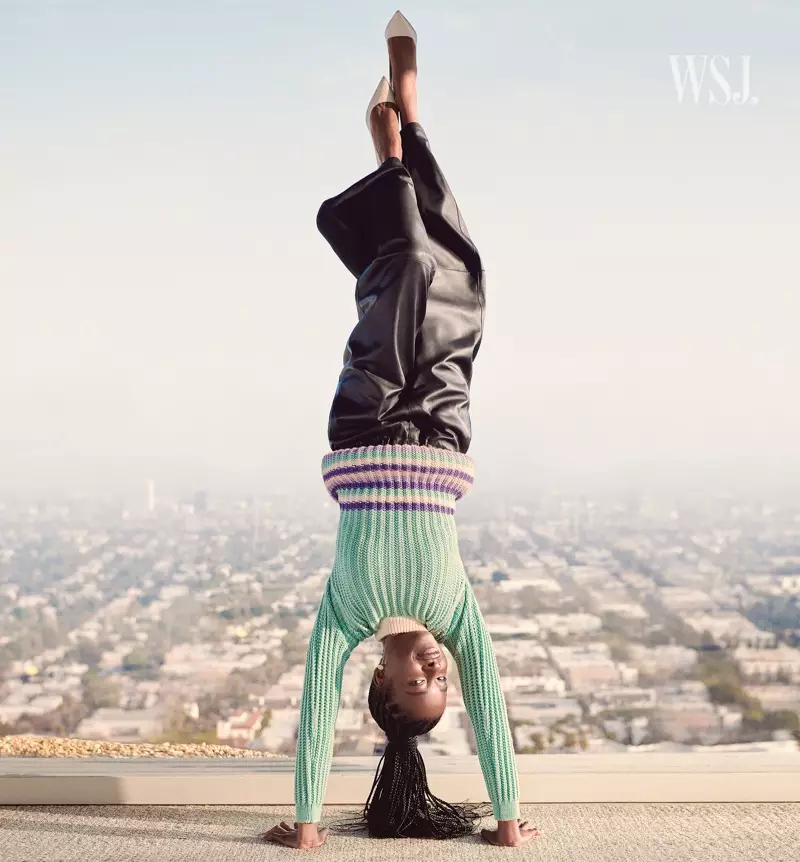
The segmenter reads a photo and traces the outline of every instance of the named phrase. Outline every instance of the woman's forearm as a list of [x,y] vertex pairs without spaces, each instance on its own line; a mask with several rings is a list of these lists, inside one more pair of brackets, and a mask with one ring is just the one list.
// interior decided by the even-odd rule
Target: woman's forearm
[[492,642],[471,587],[467,583],[462,608],[454,629],[444,641],[457,660],[464,704],[475,732],[479,760],[493,806],[494,815],[498,822],[515,823],[519,815],[518,784],[513,742]]
[[295,795],[296,819],[298,823],[314,824],[320,819],[324,793],[332,758],[335,726],[341,694],[341,679],[343,667],[351,650],[345,634],[339,626],[333,608],[327,584],[309,642],[297,739],[297,748],[295,764]]

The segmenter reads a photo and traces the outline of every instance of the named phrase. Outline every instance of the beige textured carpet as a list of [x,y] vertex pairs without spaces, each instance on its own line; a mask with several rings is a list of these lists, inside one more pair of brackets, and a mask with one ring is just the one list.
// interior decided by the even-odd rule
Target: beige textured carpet
[[[544,862],[723,862],[800,862],[800,804],[623,804],[523,806],[523,816],[539,827],[543,835],[522,849],[496,848],[483,843],[478,836],[447,842],[403,840],[382,841],[333,834],[322,848],[311,852],[311,858],[389,862],[393,860],[447,860],[534,859]],[[256,841],[256,836],[282,819],[292,822],[294,810],[289,807],[193,806],[0,807],[0,861],[11,862],[156,862],[220,860],[226,862],[263,862],[304,857],[294,850]],[[326,820],[339,815],[344,809],[326,808]]]

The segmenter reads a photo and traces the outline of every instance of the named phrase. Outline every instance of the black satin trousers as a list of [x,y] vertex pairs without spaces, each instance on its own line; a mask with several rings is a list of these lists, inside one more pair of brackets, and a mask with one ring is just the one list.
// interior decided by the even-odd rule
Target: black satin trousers
[[331,449],[380,444],[418,444],[467,453],[472,435],[469,412],[472,365],[480,346],[484,320],[485,276],[480,257],[468,233],[455,200],[419,123],[409,123],[401,129],[403,159],[389,158],[379,168],[321,205],[317,217],[317,227],[355,279],[358,321],[350,335],[330,413],[328,430]]

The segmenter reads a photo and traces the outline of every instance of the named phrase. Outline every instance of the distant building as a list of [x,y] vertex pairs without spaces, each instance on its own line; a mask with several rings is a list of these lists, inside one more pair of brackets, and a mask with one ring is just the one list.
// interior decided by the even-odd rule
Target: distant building
[[578,693],[588,693],[598,689],[636,684],[638,676],[636,668],[613,661],[610,656],[610,649],[605,642],[592,642],[568,647],[550,647],[550,653],[554,664],[559,670],[567,682],[569,689]]
[[347,732],[357,732],[364,726],[364,709],[343,708],[338,709],[335,727],[336,731]]
[[690,701],[695,701],[707,702],[709,698],[707,688],[704,682],[697,680],[678,680],[657,688],[657,697],[659,703],[674,703]]
[[540,625],[533,618],[521,618],[515,615],[507,614],[487,614],[484,619],[487,629],[492,636],[516,636],[535,637],[540,633]]
[[198,720],[200,716],[198,703],[194,700],[189,702],[185,702],[181,704],[181,710],[186,716],[194,720]]
[[616,686],[623,681],[617,664],[611,661],[601,659],[594,662],[583,662],[573,665],[565,666],[564,671],[569,689],[577,693],[588,693],[598,689]]
[[542,570],[515,569],[507,573],[509,579],[498,581],[497,588],[502,592],[517,592],[527,588],[531,588],[543,594],[555,595],[561,593],[562,589],[556,580],[544,574]]
[[696,588],[681,586],[661,587],[658,594],[664,606],[675,613],[703,612],[708,613],[716,610],[716,603],[709,594]]
[[493,641],[493,650],[503,672],[508,673],[521,674],[534,673],[548,664],[547,653],[545,649],[541,644],[534,640],[521,638],[523,639],[516,639]]
[[570,567],[570,575],[575,582],[581,586],[591,586],[600,585],[610,580],[612,577],[611,573],[603,566],[591,565],[578,565]]
[[264,716],[264,711],[260,709],[253,710],[238,710],[233,712],[225,719],[217,722],[217,736],[220,742],[236,746],[244,746],[252,742],[262,728]]
[[523,676],[510,676],[505,674],[501,674],[501,687],[506,694],[514,692],[547,694],[562,697],[566,694],[566,683],[554,668],[547,666],[537,668],[531,675]]
[[279,754],[283,748],[288,749],[292,747],[296,738],[300,712],[299,708],[289,708],[287,709],[275,709],[271,710],[269,725],[261,730],[259,737],[259,748]]
[[591,695],[589,710],[590,715],[596,715],[603,711],[614,710],[628,710],[653,709],[656,705],[656,690],[649,688],[628,687],[607,689]]
[[542,630],[546,632],[552,632],[561,637],[584,635],[590,635],[601,630],[603,625],[602,620],[598,615],[586,613],[554,614],[539,614],[535,617]]
[[300,698],[296,691],[284,688],[278,684],[276,684],[269,687],[263,698],[263,705],[271,710],[282,709],[289,707],[299,706]]
[[129,710],[109,708],[97,710],[79,724],[74,735],[78,738],[91,739],[104,739],[125,742],[144,742],[163,733],[163,721],[160,711],[156,709],[144,710]]
[[705,745],[719,742],[722,738],[724,729],[722,719],[712,703],[674,703],[660,705],[654,714],[661,731],[671,739],[678,742],[687,743],[695,741]]
[[518,752],[531,747],[536,747],[537,743],[541,746],[540,750],[545,750],[547,746],[549,731],[548,726],[544,725],[524,724],[514,724],[513,733],[515,748]]
[[733,654],[745,678],[760,681],[776,681],[784,678],[786,682],[794,684],[800,683],[800,650],[783,644],[773,649],[756,649],[748,647],[738,647]]
[[170,602],[178,598],[183,597],[189,594],[190,590],[189,586],[184,584],[169,584],[162,587],[159,592],[159,600]]
[[630,644],[629,649],[632,663],[643,673],[653,676],[673,676],[693,668],[697,661],[697,651],[677,645],[662,645],[650,648],[636,644]]
[[602,601],[598,603],[598,609],[603,613],[608,613],[631,620],[643,620],[648,618],[649,614],[641,604],[634,602],[617,602],[613,601],[605,602]]
[[0,723],[14,725],[27,711],[27,703],[23,704],[12,704],[5,701],[0,706]]
[[800,596],[800,575],[757,574],[748,576],[744,581],[753,592],[761,595],[786,596]]
[[800,575],[785,575],[780,577],[780,589],[783,594],[796,596],[800,596]]
[[788,710],[800,713],[800,685],[793,685],[771,684],[772,685],[754,686],[746,688],[748,695],[757,698],[765,710]]
[[519,700],[513,696],[509,698],[508,711],[510,719],[516,723],[531,724],[549,726],[557,722],[568,719],[580,721],[582,716],[582,709],[577,700],[569,699],[534,697],[526,698]]
[[27,706],[26,711],[28,715],[45,715],[56,710],[63,704],[64,700],[62,696],[58,694],[41,694],[30,701]]
[[684,617],[685,623],[695,631],[700,634],[708,632],[715,643],[724,646],[732,646],[740,644],[752,647],[768,647],[775,643],[775,634],[758,629],[752,622],[738,612],[726,612],[718,611],[713,614],[704,614],[692,615]]

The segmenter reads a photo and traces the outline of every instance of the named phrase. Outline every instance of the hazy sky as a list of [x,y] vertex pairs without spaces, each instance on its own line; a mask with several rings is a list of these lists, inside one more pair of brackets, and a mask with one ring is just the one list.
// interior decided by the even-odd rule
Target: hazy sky
[[[155,479],[161,487],[284,483],[291,471],[314,480],[327,445],[326,421],[346,338],[356,319],[352,279],[315,229],[317,205],[375,167],[363,112],[387,63],[383,29],[397,5],[373,0],[279,3],[268,0],[0,0],[0,488],[97,487]],[[419,31],[420,116],[485,261],[488,290],[486,331],[473,382],[474,455],[479,475],[532,477],[569,468],[573,473],[702,468],[712,463],[785,469],[800,462],[800,167],[800,7],[792,0],[551,0],[408,0],[401,8]],[[729,55],[732,88],[742,87],[742,55],[750,55],[753,104],[710,105],[706,79],[698,103],[678,101],[669,55]]]

